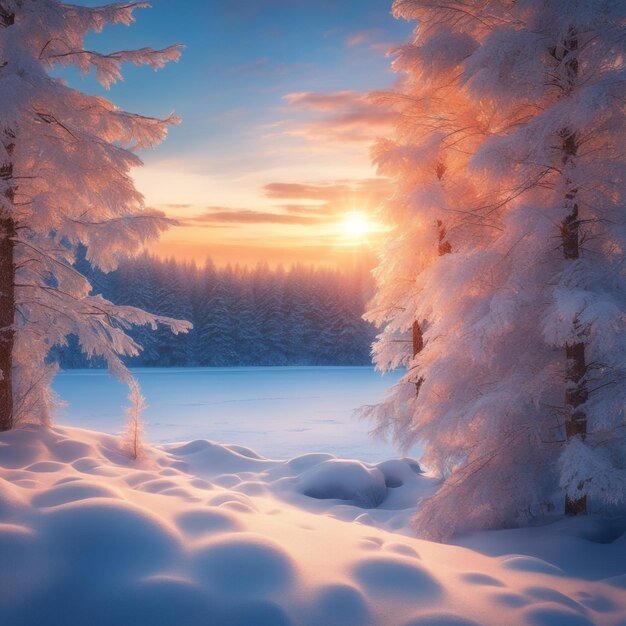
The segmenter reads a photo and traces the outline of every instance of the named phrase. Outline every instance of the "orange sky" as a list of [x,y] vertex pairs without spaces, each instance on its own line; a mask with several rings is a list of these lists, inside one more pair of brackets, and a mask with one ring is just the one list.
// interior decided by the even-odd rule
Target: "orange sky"
[[[381,201],[389,191],[389,182],[372,176],[371,166],[366,163],[362,167],[362,177],[352,177],[329,181],[297,183],[266,183],[256,187],[250,182],[226,189],[218,188],[225,183],[208,176],[177,172],[175,168],[160,169],[148,166],[135,172],[137,186],[144,193],[148,205],[162,210],[180,222],[161,237],[158,243],[151,245],[150,250],[160,256],[189,260],[202,264],[209,256],[217,265],[234,264],[254,264],[261,260],[271,265],[300,263],[346,267],[354,264],[358,257],[371,257],[373,248],[384,229],[375,214]],[[223,204],[215,205],[205,203],[205,197],[219,197]]]

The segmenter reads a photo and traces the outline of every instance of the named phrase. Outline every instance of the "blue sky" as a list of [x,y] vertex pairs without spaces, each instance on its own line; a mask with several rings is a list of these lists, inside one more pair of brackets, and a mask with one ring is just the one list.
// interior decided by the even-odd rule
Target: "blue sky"
[[164,209],[185,224],[167,233],[156,251],[199,260],[211,254],[218,262],[235,261],[243,255],[246,260],[309,260],[302,248],[309,248],[311,260],[332,243],[342,212],[356,209],[369,212],[382,194],[369,164],[368,147],[377,136],[389,133],[386,115],[373,109],[363,95],[370,90],[390,87],[395,79],[385,50],[406,40],[413,26],[392,18],[390,0],[153,0],[151,9],[136,11],[136,23],[129,27],[113,26],[87,40],[88,47],[103,51],[149,46],[162,47],[178,42],[186,45],[181,61],[155,73],[147,68],[125,67],[125,81],[104,92],[91,77],[69,76],[72,83],[87,91],[102,93],[124,109],[144,114],[163,116],[174,110],[184,120],[156,150],[142,154],[146,166],[135,174],[137,183],[150,205]]

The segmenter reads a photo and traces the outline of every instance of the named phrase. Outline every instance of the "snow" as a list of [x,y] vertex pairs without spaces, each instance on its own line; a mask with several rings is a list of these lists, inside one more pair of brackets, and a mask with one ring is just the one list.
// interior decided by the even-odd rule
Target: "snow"
[[335,499],[344,500],[362,508],[375,508],[384,501],[386,494],[386,488],[384,474],[377,468],[370,468],[357,461],[334,459],[328,459],[304,471],[299,480],[299,489],[302,494],[309,497],[319,499]]
[[[594,624],[617,626],[626,621],[626,525],[623,520],[567,519],[532,528],[475,533],[460,539],[456,545],[443,545],[414,538],[409,524],[419,498],[431,493],[437,484],[411,459],[394,459],[377,463],[339,459],[328,453],[305,454],[285,461],[267,459],[241,445],[222,445],[202,439],[147,448],[143,460],[133,461],[125,453],[121,437],[63,426],[48,428],[33,426],[0,434],[0,623],[12,626],[134,625],[301,626],[459,626],[463,625],[580,626]],[[377,495],[370,502],[358,495],[371,488]]]
[[[353,411],[362,405],[379,402],[388,387],[400,377],[394,373],[382,376],[370,367],[234,367],[230,368],[140,368],[131,370],[140,385],[148,406],[144,414],[147,440],[154,443],[208,439],[250,447],[267,457],[288,458],[311,452],[328,452],[341,457],[352,457],[368,461],[380,461],[395,455],[397,450],[382,441],[373,441],[368,433],[373,424],[353,418]],[[126,418],[121,407],[127,403],[127,388],[99,370],[70,370],[61,373],[55,380],[54,389],[68,404],[57,419],[64,424],[113,433],[121,433]]]

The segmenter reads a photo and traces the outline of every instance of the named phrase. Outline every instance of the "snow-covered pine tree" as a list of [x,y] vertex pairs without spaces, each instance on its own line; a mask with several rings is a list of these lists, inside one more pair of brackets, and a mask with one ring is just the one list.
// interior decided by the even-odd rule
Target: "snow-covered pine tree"
[[[185,289],[186,271],[185,265],[179,265],[173,257],[155,264],[156,291],[155,303],[153,311],[158,314],[178,319],[191,319],[192,312],[189,296],[189,289]],[[178,365],[185,363],[189,355],[188,335],[181,337],[173,335],[168,328],[164,327],[157,330],[155,334],[155,343],[157,347],[157,360],[151,364],[166,367]]]
[[[156,312],[157,286],[154,258],[146,252],[131,258],[127,257],[122,259],[113,274],[114,288],[109,299],[116,304],[136,307],[146,311]],[[157,334],[149,326],[137,326],[130,330],[131,337],[141,346],[141,352],[130,360],[124,361],[134,366],[152,365],[158,362],[158,341]]]
[[308,325],[306,320],[309,308],[307,296],[311,289],[310,275],[302,265],[296,265],[291,267],[285,277],[284,294],[281,313],[284,326],[284,337],[283,341],[287,362],[294,365],[311,363],[309,353],[315,345],[315,339],[308,343],[305,338],[308,330]]
[[227,267],[212,281],[211,290],[207,295],[204,307],[198,320],[198,332],[201,349],[199,365],[206,366],[228,367],[236,364],[235,348],[233,338],[234,308],[234,280],[232,268]]
[[[624,181],[626,4],[612,0],[541,0],[476,2],[396,0],[394,13],[419,22],[412,45],[414,58],[436,64],[453,57],[458,66],[450,78],[450,94],[479,112],[484,126],[459,173],[466,181],[476,176],[485,188],[479,203],[469,194],[457,193],[467,217],[448,231],[453,251],[427,266],[415,266],[409,278],[408,296],[396,285],[415,250],[398,251],[391,240],[380,265],[378,307],[392,312],[376,319],[387,325],[377,350],[378,366],[412,365],[424,379],[417,399],[400,384],[377,411],[381,430],[390,429],[405,447],[422,440],[427,463],[446,478],[439,492],[422,504],[415,521],[419,532],[441,538],[472,528],[519,524],[564,498],[568,514],[623,502],[626,498],[626,430],[624,420],[626,370]],[[418,192],[400,210],[395,232],[413,215],[412,236],[432,224],[432,208],[423,198],[422,182],[409,183],[413,171],[397,172],[400,181]],[[408,330],[411,319],[426,320],[423,351],[411,362],[405,349],[384,344],[385,334]],[[416,119],[415,132],[423,144],[437,140],[437,129]],[[417,79],[397,96],[408,100],[425,96]],[[399,142],[411,144],[407,117],[398,127]],[[419,79],[420,63],[407,72]]]
[[192,300],[194,329],[193,334],[194,343],[193,352],[193,361],[194,365],[204,366],[210,364],[209,346],[211,335],[211,304],[212,294],[218,282],[218,272],[212,260],[208,257],[204,266],[200,271],[197,284],[195,288]]
[[284,300],[285,270],[280,266],[272,272],[266,263],[260,263],[255,269],[253,285],[260,331],[264,341],[271,349],[266,352],[263,360],[265,365],[285,365],[287,361],[286,356],[286,332],[281,317],[281,312]]
[[[364,317],[383,329],[373,345],[374,362],[382,370],[406,368],[406,375],[391,389],[384,403],[364,408],[363,415],[377,419],[377,435],[388,436],[406,449],[423,436],[417,423],[418,396],[428,369],[424,353],[425,337],[453,302],[452,284],[437,283],[436,276],[455,262],[446,256],[453,249],[460,254],[483,249],[494,234],[493,218],[485,219],[472,209],[483,205],[489,185],[482,175],[467,173],[469,160],[489,129],[489,106],[471,101],[458,84],[463,63],[478,45],[473,34],[478,22],[457,19],[458,15],[441,15],[434,9],[420,9],[421,2],[399,2],[394,5],[395,16],[424,20],[411,41],[397,49],[393,67],[400,77],[394,91],[373,93],[373,99],[397,113],[396,132],[393,138],[380,140],[373,148],[372,155],[380,173],[393,179],[395,192],[382,208],[382,217],[392,227],[379,253],[379,264],[375,271],[377,290]],[[438,299],[429,293],[425,283],[434,271],[432,286],[439,289]],[[433,20],[425,20],[431,10],[435,13]]]
[[262,339],[257,312],[255,308],[254,295],[252,287],[252,276],[250,270],[244,269],[239,272],[235,285],[237,290],[234,304],[233,335],[233,346],[238,364],[247,365],[257,364],[261,356],[260,351]]
[[129,388],[129,392],[128,399],[130,404],[126,408],[127,422],[124,442],[126,451],[131,458],[136,460],[141,458],[144,454],[144,450],[142,441],[143,427],[141,416],[146,407],[145,399],[141,392],[139,385],[136,379],[131,377],[128,382]]
[[88,356],[102,355],[115,375],[128,378],[119,355],[135,354],[140,347],[124,332],[133,324],[148,325],[166,324],[176,332],[187,330],[187,323],[156,317],[133,307],[115,306],[101,296],[91,295],[89,281],[72,266],[79,244],[85,247],[87,261],[107,272],[115,267],[120,254],[130,254],[167,227],[168,221],[159,213],[144,209],[142,197],[135,189],[128,171],[141,163],[134,150],[153,146],[165,138],[167,127],[177,121],[173,116],[163,120],[124,112],[102,97],[83,94],[49,74],[54,67],[73,65],[83,72],[94,71],[99,82],[106,87],[121,78],[121,65],[126,62],[158,68],[180,56],[178,47],[102,53],[85,49],[84,38],[91,31],[99,31],[107,24],[131,24],[134,9],[147,6],[143,1],[94,7],[77,6],[54,0],[0,0],[0,90],[3,95],[0,111],[0,327],[3,332],[0,343],[0,430],[10,429],[19,419],[47,423],[50,409],[50,382],[55,370],[45,362],[50,349],[72,333],[76,335]]

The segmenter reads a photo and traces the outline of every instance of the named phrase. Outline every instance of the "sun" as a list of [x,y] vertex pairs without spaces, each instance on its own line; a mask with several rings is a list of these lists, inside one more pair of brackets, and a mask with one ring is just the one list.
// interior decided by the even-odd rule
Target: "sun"
[[346,215],[341,225],[342,233],[343,237],[354,242],[359,242],[363,240],[370,230],[370,224],[367,217],[363,213],[356,211],[352,211]]

